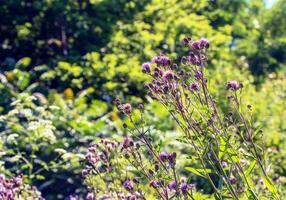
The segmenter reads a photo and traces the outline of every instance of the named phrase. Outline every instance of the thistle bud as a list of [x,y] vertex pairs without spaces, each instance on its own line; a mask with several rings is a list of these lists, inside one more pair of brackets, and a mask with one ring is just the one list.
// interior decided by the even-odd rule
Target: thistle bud
[[226,88],[227,90],[231,90],[235,91],[241,88],[242,87],[241,84],[240,85],[237,81],[233,80],[231,81],[230,81],[226,84]]
[[132,107],[130,103],[125,103],[127,104],[123,104],[122,107],[122,111],[126,114],[130,114],[132,111]]
[[141,68],[143,73],[150,73],[151,71],[151,67],[150,63],[146,62],[147,63],[143,63]]
[[174,73],[170,70],[166,71],[163,73],[163,80],[165,81],[169,81],[174,79]]

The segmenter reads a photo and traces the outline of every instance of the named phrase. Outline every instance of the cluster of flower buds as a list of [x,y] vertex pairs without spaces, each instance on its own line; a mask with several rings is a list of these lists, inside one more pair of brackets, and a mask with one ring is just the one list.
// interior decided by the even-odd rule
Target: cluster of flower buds
[[234,80],[230,81],[226,84],[226,89],[229,90],[236,91],[242,88],[243,87],[242,83],[240,83]]
[[187,178],[183,177],[179,180],[181,181],[177,184],[177,182],[175,180],[171,181],[168,185],[168,189],[171,191],[176,191],[177,188],[179,188],[181,193],[184,194],[186,194],[190,189],[194,188],[194,185],[192,184],[188,184],[187,182]]
[[171,165],[174,165],[176,161],[176,153],[174,152],[170,154],[169,154],[165,152],[161,152],[159,155],[159,159],[163,162],[167,162]]
[[[204,52],[199,50],[208,48],[209,44],[207,40],[203,38],[197,41],[191,42],[191,38],[185,38],[183,43],[188,44],[191,50],[190,53],[182,58],[182,64],[192,65],[189,69],[179,68],[177,64],[172,63],[171,59],[166,56],[162,54],[158,56],[153,57],[150,62],[146,62],[142,64],[141,68],[143,73],[147,73],[152,77],[152,81],[144,86],[148,91],[148,95],[155,99],[166,99],[165,97],[169,94],[175,97],[178,93],[178,88],[179,90],[181,84],[185,88],[190,90],[194,92],[199,90],[199,84],[195,82],[206,82],[206,78],[203,77],[202,68],[203,70],[203,63],[207,58]],[[188,83],[193,74],[194,79],[190,85],[186,85],[185,81]],[[126,113],[126,112],[123,106],[119,109]]]
[[[186,177],[182,177],[180,180],[180,181],[173,180],[167,184],[167,191],[171,192],[175,192],[179,190],[182,195],[183,193],[183,195],[188,193],[188,191],[194,188],[195,188],[194,184],[189,184]],[[153,188],[157,188],[161,187],[160,182],[155,180],[151,180],[149,184],[149,186]]]
[[111,168],[109,160],[109,154],[113,152],[119,147],[120,143],[106,139],[103,139],[97,144],[89,147],[87,152],[85,156],[88,166],[84,169],[82,171],[82,176],[85,177],[92,172],[93,172],[93,169],[95,169],[97,164],[100,163],[107,167],[109,171]]
[[133,180],[129,179],[128,179],[124,181],[123,185],[126,190],[133,190],[135,183]]
[[132,146],[134,146],[134,143],[132,139],[128,137],[125,137],[122,143],[122,148],[126,149]]
[[45,200],[43,199],[45,198],[41,197],[41,193],[38,191],[36,187],[27,185],[23,183],[22,179],[22,175],[19,175],[10,179],[6,178],[4,174],[0,174],[0,199],[7,200],[15,200],[20,198],[21,199],[23,198],[21,194],[24,193],[26,194],[24,195],[29,195],[29,199],[30,198],[37,200]]
[[182,74],[177,73],[176,70],[179,67],[175,64],[171,64],[171,59],[166,56],[162,54],[161,55],[153,57],[151,61],[152,62],[149,62],[143,63],[142,67],[142,71],[148,74],[154,79],[149,83],[144,86],[149,90],[149,94],[152,98],[160,94],[175,93],[175,91],[177,87],[177,83],[179,79]]
[[127,115],[131,115],[132,111],[132,107],[130,103],[128,103],[122,104],[120,100],[121,99],[116,98],[114,101],[118,109],[122,112]]
[[118,193],[117,196],[119,200],[134,200],[145,199],[143,195],[137,191],[133,193],[122,194],[124,193]]
[[204,38],[202,38],[196,41],[191,41],[193,40],[189,37],[185,37],[183,40],[183,42],[186,46],[190,47],[195,50],[200,50],[209,48],[210,44],[208,40]]

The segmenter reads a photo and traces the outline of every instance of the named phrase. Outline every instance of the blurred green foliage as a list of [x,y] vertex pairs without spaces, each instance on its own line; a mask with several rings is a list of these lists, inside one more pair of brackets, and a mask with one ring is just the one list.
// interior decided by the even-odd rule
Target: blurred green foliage
[[[263,127],[266,145],[277,152],[273,157],[274,162],[273,167],[277,180],[285,174],[285,130],[286,102],[285,79],[286,47],[285,0],[278,0],[271,9],[266,9],[263,0],[239,0],[235,1],[213,0],[63,0],[45,0],[41,1],[25,0],[0,0],[0,87],[1,136],[0,152],[8,152],[8,156],[1,153],[1,170],[11,173],[26,172],[28,181],[36,184],[48,199],[62,199],[64,195],[76,192],[76,188],[80,188],[80,155],[96,137],[104,137],[124,134],[121,128],[122,123],[111,102],[116,96],[135,103],[150,101],[145,97],[144,84],[146,78],[140,71],[140,64],[162,51],[177,61],[180,56],[174,52],[187,52],[180,42],[184,36],[207,37],[211,41],[209,71],[210,82],[216,86],[211,88],[216,97],[220,109],[224,111],[227,99],[224,87],[227,80],[236,79],[244,83],[244,97],[249,104],[253,105],[253,118],[260,122],[257,127]],[[160,138],[165,131],[174,129],[174,125],[160,106],[153,102],[147,106],[149,123],[157,130],[154,137]],[[57,153],[54,149],[61,149],[65,152]],[[28,158],[32,158],[27,162],[23,161]],[[20,103],[10,105],[16,101]],[[36,98],[29,99],[31,95]]]

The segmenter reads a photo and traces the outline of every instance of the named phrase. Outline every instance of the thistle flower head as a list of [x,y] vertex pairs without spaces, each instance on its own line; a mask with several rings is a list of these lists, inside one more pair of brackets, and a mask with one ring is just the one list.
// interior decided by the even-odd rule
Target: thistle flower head
[[171,190],[175,190],[177,186],[177,184],[175,180],[171,181],[168,185],[168,188]]
[[192,83],[191,85],[190,83],[189,89],[192,91],[198,91],[199,89],[199,85],[196,83]]
[[126,114],[130,114],[132,111],[132,107],[130,103],[125,103],[127,104],[123,104],[122,107],[122,111]]
[[198,41],[194,41],[191,45],[191,47],[195,50],[200,50],[200,42]]
[[142,64],[142,72],[145,73],[150,73],[151,71],[151,66],[149,62],[146,62]]
[[153,180],[151,180],[149,184],[151,186],[149,187],[157,188],[159,185],[157,181]]
[[158,65],[156,66],[161,66],[166,67],[170,65],[171,65],[171,59],[168,57],[164,55],[161,55],[153,57],[151,61],[153,62],[151,63],[155,63]]
[[209,48],[209,44],[210,45],[208,40],[206,38],[202,38],[199,40],[200,46],[200,48]]
[[176,153],[174,152],[170,154],[169,154],[167,158],[168,158],[169,163],[174,164],[176,159]]
[[93,193],[89,193],[87,194],[85,199],[88,200],[94,200],[95,198],[94,199],[94,194]]
[[127,137],[125,137],[122,143],[123,148],[127,148],[133,145],[133,142],[131,138]]
[[167,161],[168,157],[168,154],[165,152],[161,152],[159,155],[159,159],[163,162]]
[[126,180],[123,184],[124,188],[127,190],[132,190],[134,187],[134,182],[131,180]]
[[164,72],[163,75],[163,80],[165,81],[169,81],[173,80],[175,76],[173,72],[174,71],[168,70]]
[[202,73],[200,73],[202,72],[196,69],[194,71],[194,77],[199,80],[201,80],[203,77]]
[[229,81],[226,85],[226,89],[235,91],[241,88],[243,86],[236,81],[234,80],[231,81]]

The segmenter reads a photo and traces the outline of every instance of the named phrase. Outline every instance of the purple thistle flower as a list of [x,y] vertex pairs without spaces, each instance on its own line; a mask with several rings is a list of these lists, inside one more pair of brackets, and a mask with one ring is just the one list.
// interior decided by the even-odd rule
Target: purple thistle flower
[[199,85],[197,83],[193,83],[189,86],[190,90],[194,91],[198,91],[199,89]]
[[126,114],[130,114],[132,111],[132,107],[130,103],[125,103],[127,104],[123,104],[122,107],[122,111]]
[[158,56],[154,56],[151,60],[151,62],[157,64],[158,66],[159,61],[159,57]]
[[163,55],[163,56],[160,57],[160,65],[164,66],[165,67],[170,65],[171,63],[171,61],[169,57]]
[[202,75],[201,71],[195,69],[194,72],[194,77],[197,79],[201,80],[203,76]]
[[159,159],[163,162],[167,161],[168,157],[168,154],[165,152],[161,152],[159,155]]
[[233,80],[231,81],[229,81],[226,85],[226,89],[235,91],[241,88],[241,86],[237,81]]
[[183,40],[183,44],[187,46],[191,40],[191,38],[189,37],[185,37]]
[[151,182],[150,180],[150,184],[149,182],[150,187],[157,188],[159,185],[157,181],[153,180]]
[[185,177],[181,177],[180,182],[183,183],[187,183],[187,178]]
[[132,190],[134,187],[134,182],[131,180],[126,180],[123,184],[124,188],[127,190]]
[[178,69],[178,66],[175,62],[172,66],[171,64],[171,69],[175,70]]
[[159,55],[161,56],[156,56],[152,58],[151,62],[154,63],[155,63],[159,66],[161,66],[165,67],[170,65],[171,63],[171,62],[170,58],[164,55]]
[[199,42],[200,43],[200,47],[203,48],[208,48],[209,46],[210,45],[208,40],[204,38],[201,38]]
[[186,193],[188,190],[188,184],[184,183],[180,186],[180,189],[182,193]]
[[177,186],[177,184],[175,180],[171,181],[168,185],[168,188],[171,190],[175,190]]
[[94,194],[92,193],[88,193],[86,196],[86,200],[94,200]]
[[87,169],[83,169],[82,172],[81,172],[83,177],[85,177],[89,174],[89,170]]
[[69,200],[77,200],[77,196],[71,196],[73,195],[69,196]]
[[192,43],[191,46],[192,48],[196,50],[200,50],[200,42],[198,41],[196,41]]
[[163,80],[165,81],[169,81],[173,79],[174,79],[174,75],[173,71],[169,70],[168,70],[164,72],[163,75]]
[[176,153],[174,152],[170,154],[169,153],[168,157],[167,157],[170,163],[173,164],[175,163],[176,155]]
[[235,184],[237,181],[236,177],[232,176],[229,178],[229,180],[231,184]]
[[127,148],[131,146],[133,143],[132,139],[128,137],[125,137],[122,144],[123,148]]
[[0,174],[0,183],[4,182],[5,180],[5,175],[4,174]]
[[143,63],[142,66],[142,72],[145,73],[150,73],[151,71],[151,67],[150,63],[146,62],[147,63]]
[[198,55],[195,55],[192,51],[187,58],[189,60],[187,61],[194,65],[199,65],[200,64],[200,60]]

